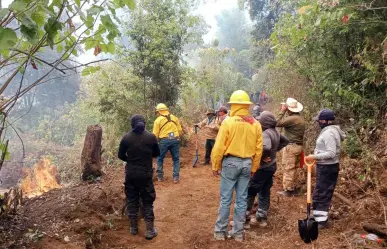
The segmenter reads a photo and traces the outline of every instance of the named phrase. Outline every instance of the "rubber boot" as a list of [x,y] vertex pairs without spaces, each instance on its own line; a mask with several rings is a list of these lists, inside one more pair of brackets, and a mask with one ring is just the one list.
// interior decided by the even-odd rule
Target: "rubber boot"
[[154,221],[145,221],[146,226],[146,230],[145,237],[147,240],[151,240],[157,236],[158,234],[157,230],[154,226]]
[[130,219],[130,233],[133,235],[137,235],[138,231],[138,219]]

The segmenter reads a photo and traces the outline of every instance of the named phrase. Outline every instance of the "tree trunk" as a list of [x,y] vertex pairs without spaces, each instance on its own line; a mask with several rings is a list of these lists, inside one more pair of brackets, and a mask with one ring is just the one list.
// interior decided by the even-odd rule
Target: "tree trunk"
[[84,145],[81,158],[82,174],[82,180],[90,180],[94,178],[98,177],[102,175],[101,164],[101,153],[102,145],[101,147],[102,135],[102,127],[98,125],[91,125],[87,127],[87,133],[85,137]]

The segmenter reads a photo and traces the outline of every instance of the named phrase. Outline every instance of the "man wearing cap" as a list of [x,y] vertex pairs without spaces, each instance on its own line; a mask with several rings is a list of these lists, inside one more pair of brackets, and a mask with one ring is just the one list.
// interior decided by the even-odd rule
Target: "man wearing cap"
[[225,106],[221,106],[218,110],[217,112],[218,120],[218,125],[220,126],[224,120],[225,119],[228,117],[228,115],[227,117],[228,112],[227,108]]
[[209,108],[211,109],[208,109],[206,114],[207,118],[194,126],[204,130],[204,135],[206,139],[205,147],[206,151],[205,156],[205,161],[200,165],[209,165],[210,163],[210,159],[212,150],[215,143],[215,139],[218,133],[219,128],[218,121],[217,117],[214,110],[214,109]]
[[249,108],[252,103],[247,93],[241,90],[237,90],[231,95],[229,104],[231,104],[230,114],[229,118],[225,119],[220,127],[219,131],[211,156],[213,175],[216,176],[221,175],[220,186],[220,206],[218,212],[218,217],[215,226],[214,236],[216,240],[225,240],[227,231],[230,208],[232,202],[234,189],[235,191],[235,204],[232,229],[229,234],[231,238],[240,241],[244,241],[244,230],[245,216],[247,208],[247,203],[248,185],[251,177],[258,169],[262,154],[262,129],[260,124],[249,114]]
[[156,136],[159,142],[160,151],[160,155],[157,159],[157,168],[156,172],[158,181],[164,181],[164,177],[163,164],[165,156],[168,151],[171,153],[173,162],[173,179],[174,183],[178,183],[180,175],[180,158],[179,160],[180,141],[179,136],[183,135],[182,134],[182,128],[180,124],[179,119],[170,113],[168,108],[165,104],[161,103],[156,106],[156,112],[158,116],[156,120],[154,121],[153,132]]
[[284,190],[278,193],[288,197],[296,195],[295,185],[296,169],[296,165],[299,158],[303,149],[303,142],[305,130],[305,123],[304,118],[299,114],[303,109],[303,105],[296,100],[292,98],[288,98],[286,103],[281,103],[282,105],[280,114],[277,117],[277,127],[284,127],[284,134],[289,140],[289,144],[284,148],[282,156],[283,182],[283,186]]
[[307,156],[305,160],[316,160],[316,184],[313,193],[313,216],[319,225],[319,229],[323,229],[328,227],[328,212],[335,187],[336,186],[339,172],[339,163],[341,146],[341,142],[345,139],[346,135],[340,128],[338,125],[334,125],[335,115],[333,111],[329,109],[324,109],[319,112],[318,116],[314,118],[318,123],[321,129],[321,131],[317,139],[314,154]]

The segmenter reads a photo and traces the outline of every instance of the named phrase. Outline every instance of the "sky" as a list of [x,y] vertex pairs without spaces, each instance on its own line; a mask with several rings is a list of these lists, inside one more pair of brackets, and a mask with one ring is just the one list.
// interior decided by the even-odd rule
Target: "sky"
[[[215,17],[219,14],[224,10],[230,9],[238,7],[238,0],[203,0],[199,6],[195,13],[201,15],[209,26],[208,33],[202,37],[205,43],[209,43],[216,38],[217,27],[217,23]],[[78,56],[78,61],[82,63],[86,63],[100,58],[99,57],[104,55],[102,54],[96,57],[93,55],[93,51],[90,50]],[[3,7],[7,7],[13,0],[2,0]]]

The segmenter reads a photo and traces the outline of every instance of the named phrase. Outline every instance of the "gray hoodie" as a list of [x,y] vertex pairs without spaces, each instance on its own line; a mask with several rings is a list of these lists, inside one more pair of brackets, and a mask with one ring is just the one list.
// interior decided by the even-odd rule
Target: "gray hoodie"
[[335,164],[339,162],[340,153],[341,147],[341,143],[346,137],[345,133],[341,130],[339,126],[335,125],[331,125],[324,128],[320,133],[317,139],[316,143],[316,147],[314,153],[317,163],[323,165]]
[[[261,113],[258,119],[262,127],[263,131],[262,135],[263,139],[263,152],[261,161],[259,169],[263,169],[271,167],[274,171],[276,168],[276,153],[279,151],[289,143],[288,139],[280,134],[275,128],[277,123],[274,115],[271,112],[265,111]],[[266,163],[264,159],[268,157],[272,158],[271,161]]]

